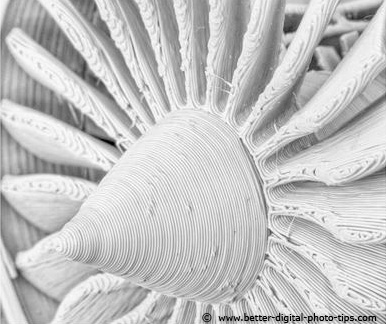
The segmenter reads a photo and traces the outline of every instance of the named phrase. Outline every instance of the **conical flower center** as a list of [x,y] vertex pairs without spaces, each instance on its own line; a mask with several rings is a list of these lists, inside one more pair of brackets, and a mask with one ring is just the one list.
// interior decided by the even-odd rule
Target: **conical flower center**
[[85,203],[76,217],[64,228],[59,236],[59,248],[72,259],[91,264],[105,271],[125,277],[138,284],[169,295],[207,302],[229,301],[238,298],[253,285],[262,267],[266,251],[267,229],[265,207],[258,175],[249,156],[235,132],[219,118],[208,113],[190,110],[184,110],[173,113],[129,149],[103,180],[95,193]]

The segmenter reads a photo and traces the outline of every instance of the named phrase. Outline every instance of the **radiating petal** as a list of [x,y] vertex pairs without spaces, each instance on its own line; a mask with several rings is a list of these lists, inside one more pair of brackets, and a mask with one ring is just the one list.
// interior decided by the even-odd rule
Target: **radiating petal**
[[[126,81],[143,93],[157,122],[176,108],[189,108],[182,112],[173,112],[135,145],[129,147],[148,127],[137,121],[135,113],[124,121],[114,111],[119,107],[55,62],[48,78],[38,70],[46,68],[47,55],[38,48],[38,66],[32,54],[19,54],[17,41],[13,51],[23,66],[49,87],[63,95],[67,91],[59,89],[63,71],[68,84],[82,89],[77,108],[86,113],[89,107],[97,109],[95,118],[119,144],[129,149],[105,179],[93,197],[61,233],[43,241],[49,247],[38,255],[36,263],[49,259],[46,254],[53,249],[81,261],[122,276],[156,291],[152,292],[133,286],[123,279],[106,274],[93,277],[74,289],[61,304],[53,323],[115,323],[202,323],[202,314],[209,312],[216,324],[218,315],[300,313],[324,312],[381,313],[377,320],[386,321],[386,291],[381,285],[385,280],[385,220],[381,211],[386,205],[380,200],[385,194],[383,169],[386,163],[386,141],[380,137],[386,105],[380,98],[385,57],[370,63],[370,75],[354,84],[354,93],[344,97],[340,91],[346,81],[343,73],[354,75],[347,63],[327,81],[325,75],[305,73],[315,48],[322,37],[351,26],[362,30],[368,21],[348,22],[344,16],[351,8],[340,9],[337,24],[326,27],[338,0],[314,0],[288,52],[283,45],[285,40],[272,12],[257,19],[254,10],[246,38],[242,38],[249,15],[248,5],[226,0],[96,0],[115,41],[124,55],[134,80]],[[120,84],[125,80],[125,71],[115,64],[116,52],[99,30],[82,18],[67,0],[48,0],[42,4],[64,5],[59,13],[52,8],[52,12],[94,71],[106,84],[123,109],[127,93]],[[38,267],[34,268],[27,259],[34,258],[34,249],[18,256],[26,277],[34,275],[38,286],[45,287]],[[270,56],[260,48],[255,26],[260,31],[275,30],[274,55]],[[57,256],[47,266],[49,270],[71,276],[75,270]],[[325,49],[318,47],[319,63],[332,70],[338,59],[326,61]],[[23,134],[18,136],[36,151],[37,131]],[[98,145],[78,133],[85,146],[97,151]],[[245,143],[255,159],[256,168],[237,135],[241,132]],[[56,148],[59,160],[75,159],[73,150],[66,156]],[[257,99],[257,105],[245,129],[241,128]],[[256,11],[269,1],[251,0]],[[354,48],[354,54],[347,54],[346,61],[355,63],[354,55],[359,51]],[[48,127],[59,128],[60,122],[52,119]],[[227,123],[210,113],[223,113],[226,107],[229,111],[221,116]],[[384,41],[375,56],[385,55]],[[139,92],[130,93],[141,107]],[[280,65],[270,82],[272,72],[277,59]],[[370,0],[362,6],[372,8],[377,0]],[[211,110],[211,112],[193,112],[190,108]],[[278,7],[284,2],[278,0],[269,8]],[[78,278],[81,269],[66,284]],[[64,124],[67,133],[76,131]],[[176,300],[161,293],[182,297]],[[266,41],[271,33],[260,34]],[[180,46],[183,60],[176,54]],[[58,80],[50,79],[57,70]],[[235,63],[241,52],[235,74]],[[180,62],[186,73],[179,71]],[[373,36],[385,32],[376,30]],[[237,86],[230,86],[231,78]]]
[[342,241],[350,243],[371,244],[385,242],[386,238],[386,221],[385,217],[386,203],[386,176],[384,171],[379,172],[360,180],[352,182],[346,185],[334,187],[330,186],[326,186],[320,183],[304,182],[299,182],[277,187],[269,192],[270,202],[270,213],[273,215],[286,215],[304,218],[315,222],[329,230],[335,237]]
[[[343,0],[338,4],[332,23],[330,23],[324,31],[322,39],[328,42],[334,38],[352,31],[359,32],[363,31],[366,27],[368,23],[368,17],[372,17],[384,0],[369,0],[365,1],[357,0]],[[284,30],[286,32],[284,41],[287,45],[293,40],[296,33],[292,30],[298,26],[307,8],[309,1],[286,0],[286,22]]]
[[329,22],[338,2],[337,0],[330,1],[320,0],[313,0],[310,4],[300,24],[295,37],[287,51],[283,60],[274,73],[272,78],[259,98],[243,129],[243,136],[246,144],[253,153],[257,146],[270,132],[265,132],[263,139],[261,132],[264,127],[273,122],[276,117],[291,104],[293,92],[297,88],[302,77],[310,62],[315,49],[321,38],[324,30]]
[[351,123],[334,135],[323,141],[308,148],[280,163],[271,163],[272,170],[271,173],[266,175],[266,180],[270,185],[274,185],[298,181],[304,181],[309,180],[322,182],[328,185],[338,185],[350,182],[362,178],[380,170],[386,166],[386,138],[385,134],[386,120],[386,100],[383,100],[357,118]]
[[2,123],[7,131],[25,148],[40,158],[55,163],[79,166],[102,169],[108,171],[118,160],[121,154],[114,147],[83,132],[57,119],[36,110],[22,106],[7,100],[3,100],[1,104],[1,117]]
[[268,156],[281,148],[297,139],[319,131],[343,112],[347,107],[365,88],[371,81],[375,79],[386,66],[386,32],[384,26],[384,22],[386,18],[386,3],[384,3],[378,11],[368,27],[354,46],[350,52],[350,54],[346,56],[330,78],[302,110],[295,114],[270,138],[263,144],[258,147],[254,152],[255,155]]
[[358,307],[339,297],[333,290],[330,284],[317,267],[308,260],[295,251],[285,245],[286,243],[279,240],[271,240],[269,247],[270,258],[274,261],[281,271],[293,284],[317,315],[331,315],[336,316],[341,314],[353,316],[377,316],[377,321],[383,321],[385,316],[379,313],[375,313]]
[[[381,5],[383,0],[368,0],[365,2],[358,0],[345,0],[340,3],[336,11],[345,16],[349,16],[354,17],[361,16],[365,14],[369,14],[376,10]],[[309,1],[299,0],[287,0],[285,13],[289,16],[294,15],[302,15],[305,13]]]
[[1,185],[1,191],[3,195],[11,205],[17,212],[34,225],[43,230],[51,233],[58,230],[77,213],[81,205],[92,192],[96,189],[97,185],[89,181],[78,178],[66,176],[50,174],[33,174],[19,176],[5,175],[2,180]]
[[127,314],[120,318],[112,322],[111,324],[121,324],[152,323],[166,324],[168,319],[171,315],[173,307],[175,303],[175,299],[170,297],[165,296],[154,292],[150,292],[142,302],[141,302],[133,309]]
[[[332,121],[325,126],[320,130],[316,132],[315,136],[320,141],[328,137],[337,131],[344,125],[383,97],[386,89],[386,70],[384,70],[371,82],[367,86],[348,106],[345,110]],[[327,71],[311,71],[306,74],[304,80],[296,96],[296,102],[297,110],[301,109],[312,98],[331,75],[331,73]]]
[[17,61],[25,71],[42,84],[65,98],[84,114],[88,116],[112,138],[119,142],[121,145],[126,147],[135,142],[139,134],[138,130],[133,129],[133,124],[129,117],[111,100],[84,81],[34,41],[22,31],[15,27],[6,39],[9,49]]
[[172,315],[168,321],[167,324],[178,324],[182,323],[187,324],[194,324],[196,315],[196,303],[191,301],[184,300],[180,298],[178,298],[174,307]]
[[113,42],[101,31],[92,24],[78,12],[74,5],[68,0],[40,0],[40,2],[52,16],[75,47],[87,62],[90,68],[103,82],[118,104],[126,113],[134,123],[139,130],[144,131],[153,125],[153,121],[149,109],[146,102],[141,102],[140,93],[120,53],[115,47]]
[[140,14],[139,9],[133,0],[126,1],[122,0],[108,1],[110,0],[95,0],[102,18],[106,23],[110,31],[110,35],[116,45],[121,51],[125,61],[139,89],[143,94],[156,120],[162,119],[170,109],[162,80],[158,73],[156,59],[151,47],[151,42],[143,22],[140,18]]
[[250,314],[269,315],[274,316],[279,313],[284,309],[281,306],[279,301],[273,296],[270,287],[266,288],[259,282],[257,282],[256,286],[247,293],[245,297],[251,310]]
[[186,105],[185,77],[180,68],[181,64],[180,47],[178,39],[178,28],[173,6],[173,0],[164,0],[160,1],[154,0],[135,0],[138,5],[143,21],[148,32],[158,65],[158,71],[164,82],[166,92],[172,109],[179,109]]
[[341,128],[355,117],[367,109],[374,105],[385,96],[386,82],[386,70],[383,70],[372,82],[368,84],[364,90],[358,95],[355,98],[343,111],[330,122],[326,124],[323,128],[316,132],[315,135],[319,141],[323,140],[333,134]]
[[77,262],[71,261],[60,255],[53,249],[50,243],[51,235],[40,241],[28,250],[19,252],[16,257],[16,265],[20,273],[33,285],[52,298],[61,301],[68,292],[78,284],[92,275],[96,274],[97,270],[88,266]]
[[[279,268],[268,265],[266,265],[263,270],[261,274],[261,280],[266,283],[269,288],[274,294],[276,301],[275,305],[277,308],[281,309],[281,313],[290,313],[295,315],[304,314],[313,314],[311,307],[298,291],[291,281],[282,274]],[[265,301],[266,304],[271,306],[269,309],[270,311],[272,307],[269,302]],[[260,297],[265,297],[264,294]],[[275,314],[268,314],[271,315],[277,315]]]
[[[263,176],[268,173],[277,168],[277,166],[287,162],[289,158],[293,157],[303,150],[329,137],[351,121],[357,116],[372,107],[379,106],[384,95],[386,84],[385,69],[370,83],[366,87],[337,117],[314,134],[298,139],[267,159],[256,159],[256,163],[258,164]],[[307,73],[301,86],[296,96],[294,105],[297,110],[301,110],[310,100],[318,90],[326,81],[330,75],[330,72],[318,72],[312,71]]]
[[316,224],[300,218],[284,216],[274,216],[271,220],[271,224],[273,231],[287,240],[290,247],[314,263],[330,282],[331,286],[338,296],[353,304],[365,309],[380,312],[385,312],[386,308],[386,289],[384,285],[386,278],[386,254],[385,245],[360,246],[340,242],[324,229]]
[[207,104],[212,112],[220,114],[224,112],[228,97],[230,93],[233,74],[242,49],[243,41],[243,36],[247,28],[250,14],[250,0],[232,1],[234,0],[209,0],[210,7],[209,16],[209,28],[210,34],[208,44],[208,50],[206,74],[207,78],[207,91],[206,96]]
[[145,298],[147,291],[139,287],[135,286],[121,278],[106,274],[97,274],[84,281],[71,290],[62,301],[51,324],[64,324],[85,323],[101,324],[110,323],[119,318],[135,307]]
[[[285,1],[281,0],[260,0],[254,2],[248,27],[243,39],[242,51],[238,60],[236,69],[233,75],[231,93],[228,100],[225,114],[227,121],[237,129],[241,127],[251,113],[253,105],[271,78],[278,62],[278,58],[282,35],[282,30],[284,19],[284,9]],[[275,24],[271,23],[275,18]]]
[[181,68],[185,73],[185,85],[187,93],[187,104],[189,108],[197,108],[204,105],[206,93],[206,78],[205,74],[206,62],[208,51],[209,27],[209,0],[174,0],[174,5],[175,13],[177,20],[179,32],[179,38],[181,49],[182,63]]

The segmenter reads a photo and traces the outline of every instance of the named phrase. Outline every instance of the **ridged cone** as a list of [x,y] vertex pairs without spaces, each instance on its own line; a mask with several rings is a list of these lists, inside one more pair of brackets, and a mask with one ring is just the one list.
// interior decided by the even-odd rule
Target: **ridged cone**
[[194,300],[216,302],[237,299],[254,284],[264,261],[267,237],[265,207],[260,187],[259,177],[235,132],[217,117],[204,112],[186,110],[176,112],[162,122],[128,151],[100,184],[95,194],[91,195],[71,222],[66,225],[57,238],[58,250],[74,260],[91,264],[105,271],[128,278],[138,284],[172,296],[185,297]]

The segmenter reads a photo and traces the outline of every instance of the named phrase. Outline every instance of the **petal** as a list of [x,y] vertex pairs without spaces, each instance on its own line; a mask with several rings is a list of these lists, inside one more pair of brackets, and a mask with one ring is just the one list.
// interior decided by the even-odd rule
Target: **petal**
[[232,78],[242,49],[243,41],[243,36],[247,28],[250,14],[250,1],[237,1],[227,0],[223,1],[213,0],[209,2],[210,6],[209,17],[209,26],[210,36],[208,42],[208,50],[206,74],[207,76],[207,89],[206,98],[209,108],[212,112],[220,114],[224,112],[228,97],[230,93]]
[[[292,283],[285,277],[280,269],[274,266],[266,265],[264,269],[261,274],[261,279],[271,291],[271,295],[275,297],[276,301],[275,305],[278,309],[280,313],[302,314],[313,314],[312,310],[310,306],[307,302]],[[273,313],[272,315],[278,313]]]
[[145,102],[141,102],[140,93],[120,53],[115,47],[112,41],[102,32],[81,15],[70,1],[66,0],[55,1],[51,0],[40,0],[40,2],[56,21],[74,46],[81,54],[88,64],[90,68],[103,82],[118,104],[126,113],[135,124],[139,130],[144,131],[154,124],[151,114]]
[[373,311],[382,312],[386,311],[386,289],[383,284],[386,279],[385,265],[386,255],[385,245],[362,246],[343,243],[334,238],[330,233],[314,223],[300,218],[284,216],[276,216],[271,219],[272,230],[280,236],[287,239],[289,247],[293,249],[316,265],[329,281],[331,286],[338,296],[353,304],[365,309]]
[[67,293],[78,284],[97,272],[98,271],[86,265],[76,262],[68,260],[64,257],[55,252],[50,243],[52,236],[48,236],[40,241],[28,250],[19,252],[16,257],[16,265],[23,277],[40,290],[52,298],[59,301],[62,300]]
[[[254,2],[248,27],[243,39],[242,51],[238,60],[236,69],[233,76],[231,93],[229,97],[226,109],[226,120],[237,129],[241,127],[251,113],[254,104],[261,93],[272,76],[278,62],[278,58],[282,35],[282,31],[284,19],[284,1],[280,0],[260,0]],[[271,23],[275,18],[275,24]]]
[[186,105],[185,77],[180,68],[181,66],[180,45],[178,39],[178,28],[173,6],[173,0],[167,0],[159,1],[153,0],[135,0],[138,5],[144,23],[150,38],[152,46],[158,66],[158,71],[164,82],[165,88],[172,110],[179,109]]
[[139,10],[133,0],[126,1],[120,0],[113,1],[101,0],[95,0],[102,18],[106,23],[110,31],[110,35],[116,45],[121,51],[128,67],[139,89],[145,97],[155,119],[158,120],[164,116],[170,110],[162,79],[158,75],[156,59],[151,47],[151,43],[145,27],[141,19]]
[[284,244],[286,243],[279,240],[271,240],[269,249],[271,258],[278,266],[287,279],[293,283],[297,290],[307,302],[316,314],[327,314],[335,316],[338,314],[345,314],[353,316],[377,316],[378,321],[382,320],[384,315],[366,310],[358,307],[339,297],[333,290],[328,281],[314,264]]
[[319,141],[324,139],[335,133],[337,131],[350,121],[352,120],[361,113],[375,105],[384,97],[386,85],[386,70],[384,70],[370,83],[369,83],[363,91],[355,97],[355,99],[337,116],[330,122],[321,129],[315,133],[315,135]]
[[133,285],[129,282],[117,277],[107,274],[98,274],[91,277],[78,285],[69,292],[61,303],[51,324],[62,324],[85,323],[101,324],[110,323],[122,316],[132,309],[146,297],[147,291],[139,287]]
[[120,154],[114,147],[83,132],[57,119],[36,110],[22,106],[7,100],[3,100],[1,104],[1,119],[3,124],[9,133],[25,148],[37,156],[45,160],[55,163],[85,167],[96,168],[107,171],[116,163],[119,158]]
[[261,282],[257,282],[256,286],[247,293],[245,298],[251,310],[250,314],[254,314],[271,315],[278,314],[281,310],[280,305],[277,300],[273,296],[269,288],[264,288],[264,285],[261,284]]
[[187,106],[190,108],[197,108],[205,104],[206,82],[205,70],[208,51],[209,27],[209,0],[174,0],[174,8],[179,30],[179,38],[181,49],[182,63],[181,68],[185,73],[185,85],[187,93]]
[[133,124],[129,117],[111,100],[84,81],[39,45],[23,32],[15,27],[7,37],[6,41],[11,52],[17,61],[23,68],[28,73],[38,81],[48,88],[61,95],[73,104],[76,108],[89,117],[112,138],[128,146],[135,141],[139,135],[138,130],[132,129]]
[[282,162],[275,163],[271,162],[272,173],[266,175],[266,181],[271,185],[283,184],[290,182],[311,180],[312,181],[319,181],[329,185],[339,185],[360,179],[373,173],[378,171],[386,166],[386,138],[385,134],[386,116],[386,100],[383,100],[367,111],[362,115],[358,117],[339,132],[325,140],[306,149]]
[[170,317],[175,301],[175,299],[154,292],[150,292],[143,301],[139,303],[136,307],[127,314],[111,323],[112,324],[130,324],[146,322],[155,323],[166,323],[166,320]]
[[324,30],[329,22],[338,2],[335,0],[327,2],[323,0],[311,2],[302,20],[295,37],[287,51],[283,60],[274,73],[272,78],[259,98],[243,129],[243,135],[246,145],[254,152],[259,143],[269,135],[264,133],[264,137],[262,137],[262,129],[276,118],[290,103],[293,94],[310,62],[315,49],[321,38]]
[[[362,92],[369,83],[373,81],[386,66],[386,58],[385,45],[386,33],[384,29],[384,24],[386,13],[386,3],[384,3],[378,11],[365,31],[352,49],[349,56],[347,55],[329,79],[312,99],[308,103],[302,110],[295,114],[270,138],[265,143],[261,145],[254,151],[254,155],[269,156],[281,148],[297,139],[319,131],[333,120],[346,109],[349,104]],[[366,47],[366,51],[362,50]]]
[[304,218],[315,222],[322,226],[332,233],[336,238],[344,242],[356,244],[372,244],[385,242],[386,238],[386,222],[385,217],[386,203],[385,199],[386,193],[386,179],[384,171],[381,171],[363,179],[340,186],[326,186],[320,183],[304,182],[299,182],[281,186],[273,189],[269,192],[271,215],[286,215]]
[[51,233],[58,230],[76,214],[82,204],[86,199],[96,188],[96,184],[83,179],[73,177],[50,174],[34,174],[19,176],[5,175],[2,180],[2,185],[1,189],[2,193],[12,207],[16,209],[19,214],[36,226],[46,232]]

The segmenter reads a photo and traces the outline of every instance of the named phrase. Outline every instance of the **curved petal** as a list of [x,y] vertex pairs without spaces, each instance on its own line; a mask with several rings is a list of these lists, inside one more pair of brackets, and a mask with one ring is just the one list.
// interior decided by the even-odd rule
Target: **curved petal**
[[255,314],[270,315],[278,314],[282,310],[280,302],[274,297],[270,289],[263,286],[265,285],[258,281],[255,287],[248,292],[245,297],[251,310],[251,314]]
[[[287,313],[296,314],[311,314],[313,313],[312,309],[305,298],[301,295],[294,284],[289,280],[285,277],[281,270],[277,267],[272,265],[266,264],[266,265],[261,274],[261,281],[265,282],[266,285],[271,292],[271,296],[275,296],[274,298],[276,307],[279,308],[279,312],[286,314]],[[266,307],[271,303],[265,303],[269,304]]]
[[133,123],[130,119],[114,102],[91,86],[84,81],[34,41],[22,31],[19,29],[15,28],[7,36],[6,41],[11,52],[17,61],[23,68],[27,72],[38,81],[50,89],[64,97],[83,113],[88,116],[112,138],[127,147],[135,141],[139,135],[138,129],[133,128]]
[[[282,0],[260,0],[254,2],[247,30],[243,38],[242,51],[238,60],[236,69],[233,75],[231,93],[228,99],[225,115],[226,120],[237,129],[240,129],[252,111],[253,105],[271,78],[278,62],[284,18],[284,8],[285,2]],[[272,22],[273,18],[276,20],[274,24]]]
[[384,22],[386,18],[386,3],[383,3],[376,15],[372,20],[368,27],[354,46],[348,55],[344,59],[329,79],[318,92],[307,104],[304,108],[295,114],[267,140],[254,150],[254,156],[267,156],[271,155],[288,144],[298,139],[319,131],[345,110],[349,105],[365,88],[369,84],[373,81],[386,66],[386,32],[384,26]]
[[1,119],[3,124],[9,133],[25,148],[37,156],[43,159],[54,163],[87,167],[96,168],[107,171],[118,161],[120,154],[114,147],[83,132],[57,119],[36,110],[22,106],[7,100],[3,100],[1,104]]
[[310,62],[315,48],[318,44],[322,36],[323,32],[330,20],[334,12],[338,2],[337,0],[330,1],[320,0],[315,0],[310,3],[293,40],[278,68],[276,69],[272,78],[260,96],[244,126],[243,133],[244,142],[251,151],[255,152],[259,144],[271,134],[262,133],[262,129],[273,121],[284,110],[289,106],[292,99],[292,95],[302,77]]
[[175,299],[170,297],[165,296],[154,292],[150,292],[143,301],[139,303],[136,307],[127,314],[120,318],[112,322],[111,324],[128,324],[141,323],[144,321],[152,323],[165,323],[170,316],[172,312],[173,307],[175,303]]
[[295,286],[297,290],[303,297],[311,307],[314,313],[319,314],[333,315],[342,314],[353,316],[376,316],[377,321],[382,321],[385,316],[379,313],[360,308],[343,299],[332,289],[331,285],[328,281],[314,264],[289,247],[285,246],[285,242],[278,240],[271,240],[269,249],[269,253],[272,259],[287,279]]
[[330,282],[331,286],[337,295],[345,300],[362,308],[378,312],[385,312],[386,308],[386,289],[383,284],[386,279],[385,265],[386,267],[386,250],[384,244],[366,246],[354,245],[340,242],[324,229],[315,223],[302,219],[294,217],[282,216],[271,217],[271,229],[286,241],[288,246],[315,264]]
[[272,172],[265,175],[266,181],[271,185],[285,184],[289,182],[304,181],[310,180],[323,182],[328,185],[339,185],[360,179],[382,169],[386,166],[386,138],[385,134],[386,118],[386,100],[382,100],[369,109],[337,133],[323,141],[308,148],[282,162],[276,163],[272,163],[273,167]]
[[51,174],[33,174],[19,176],[5,175],[2,180],[1,185],[1,191],[3,195],[11,205],[22,216],[36,226],[46,232],[51,233],[58,230],[76,214],[82,204],[86,199],[96,188],[98,184],[82,179],[73,177]]
[[243,36],[246,30],[251,12],[250,8],[251,4],[250,0],[232,1],[234,0],[209,0],[210,7],[209,16],[209,29],[210,33],[208,43],[208,50],[206,74],[207,78],[207,88],[206,99],[208,107],[213,113],[221,114],[224,112],[231,89],[231,83],[243,45]]
[[88,64],[90,68],[103,82],[116,101],[134,123],[139,130],[144,132],[154,124],[152,117],[146,102],[141,102],[140,93],[119,51],[115,48],[114,44],[102,31],[97,28],[80,14],[72,3],[67,0],[54,1],[40,0],[40,4],[47,10],[59,25],[74,46],[81,54]]
[[179,38],[181,49],[182,63],[181,68],[185,73],[185,86],[187,93],[187,106],[190,108],[198,108],[205,104],[206,86],[206,81],[205,70],[208,51],[209,27],[209,0],[174,0],[174,8],[179,30]]
[[146,297],[147,291],[139,287],[133,285],[129,282],[117,277],[107,274],[97,274],[84,281],[71,290],[65,297],[60,305],[54,318],[50,324],[64,324],[85,323],[102,324],[109,323],[121,317],[132,309]]
[[178,39],[178,28],[173,6],[173,0],[165,0],[161,1],[153,0],[135,0],[138,5],[144,23],[150,37],[152,46],[158,66],[158,71],[164,82],[165,88],[172,110],[179,109],[186,105],[185,77],[180,68],[181,66],[180,45]]
[[28,250],[17,253],[15,264],[22,276],[40,290],[55,300],[61,301],[68,292],[78,284],[97,272],[98,271],[86,265],[76,262],[68,260],[64,257],[55,252],[50,243],[51,236],[47,236]]
[[159,120],[165,116],[170,110],[162,79],[158,74],[156,61],[154,53],[151,47],[151,43],[144,24],[140,18],[140,14],[139,9],[133,0],[124,1],[122,0],[109,1],[105,0],[95,0],[102,18],[106,23],[110,31],[110,34],[116,45],[121,51],[128,67],[139,89],[145,97],[155,119]]
[[315,222],[322,226],[332,233],[335,237],[344,242],[356,244],[372,244],[385,242],[386,238],[386,221],[385,217],[386,203],[386,177],[383,170],[379,172],[360,180],[352,182],[348,184],[339,186],[327,186],[321,183],[307,182],[299,182],[281,186],[272,189],[267,192],[270,199],[270,215],[286,215],[304,218]]

